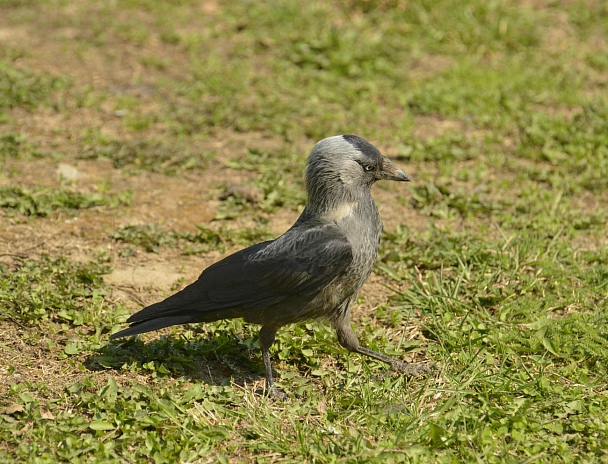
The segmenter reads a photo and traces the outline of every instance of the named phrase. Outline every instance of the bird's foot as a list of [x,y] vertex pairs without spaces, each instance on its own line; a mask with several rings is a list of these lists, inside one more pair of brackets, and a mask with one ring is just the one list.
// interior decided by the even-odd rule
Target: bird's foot
[[426,375],[431,373],[438,369],[435,365],[431,363],[410,363],[400,360],[393,360],[390,364],[392,369],[396,371],[402,372],[411,377],[418,377]]
[[359,353],[384,362],[389,364],[393,370],[405,373],[407,376],[416,377],[425,375],[435,370],[436,368],[433,364],[425,363],[409,363],[366,348],[358,345],[355,350]]
[[267,392],[267,396],[271,397],[271,398],[282,401],[287,401],[285,400],[289,399],[289,395],[281,390],[277,387],[273,385]]
[[256,393],[276,400],[285,401],[289,399],[289,395],[284,392],[275,385],[274,384],[269,387],[263,388],[265,389],[260,389],[256,390]]

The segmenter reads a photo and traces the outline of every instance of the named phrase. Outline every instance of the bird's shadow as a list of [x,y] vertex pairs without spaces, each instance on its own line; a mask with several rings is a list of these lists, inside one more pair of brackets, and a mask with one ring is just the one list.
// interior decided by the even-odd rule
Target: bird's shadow
[[257,339],[239,337],[233,333],[216,333],[212,335],[204,334],[188,338],[178,335],[162,335],[158,338],[146,342],[137,337],[113,340],[95,350],[84,362],[86,368],[92,371],[105,371],[109,370],[138,373],[147,372],[158,377],[186,378],[212,385],[227,385],[233,383],[240,386],[260,380],[263,376],[263,366]]

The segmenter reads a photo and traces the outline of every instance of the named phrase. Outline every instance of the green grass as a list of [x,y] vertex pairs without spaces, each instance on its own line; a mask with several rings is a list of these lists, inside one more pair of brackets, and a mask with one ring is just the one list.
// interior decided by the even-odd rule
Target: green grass
[[95,323],[95,317],[91,317],[94,312],[84,309],[86,305],[99,303],[107,293],[100,276],[108,271],[108,267],[99,262],[81,263],[72,262],[65,258],[52,258],[45,254],[39,259],[31,259],[20,261],[14,267],[2,266],[4,278],[0,282],[1,286],[0,301],[3,305],[2,318],[18,319],[21,323],[34,324],[44,321],[59,321],[76,326]]
[[[230,229],[223,227],[211,228],[200,225],[196,225],[197,233],[167,231],[154,222],[140,225],[128,225],[119,227],[111,234],[111,238],[117,241],[141,247],[146,251],[158,253],[164,246],[179,247],[185,255],[203,253],[215,250],[225,252],[228,247],[241,246],[266,240],[271,238],[263,226],[259,226],[252,228]],[[134,249],[128,247],[120,252],[125,256],[130,255]]]
[[26,135],[18,133],[11,133],[9,132],[0,134],[0,160],[15,159],[24,159],[48,156],[46,153],[41,152],[29,142]]
[[32,109],[39,105],[49,103],[51,95],[56,91],[66,86],[66,82],[60,78],[49,76],[45,73],[36,73],[30,70],[26,70],[15,67],[3,60],[0,60],[0,121],[5,121],[8,117],[8,110],[15,108],[23,108]]
[[87,160],[110,159],[114,167],[132,174],[145,171],[162,173],[168,175],[173,175],[188,169],[204,169],[214,154],[199,150],[195,152],[183,144],[173,142],[169,144],[161,140],[144,138],[132,140],[113,140],[94,134],[90,134],[82,141],[87,145],[79,157]]
[[[285,152],[271,153],[264,151],[249,149],[246,156],[242,157],[237,160],[226,163],[228,167],[257,174],[255,181],[251,183],[251,187],[258,190],[261,197],[256,206],[263,211],[272,212],[281,207],[290,207],[294,209],[305,204],[305,195],[302,176],[303,159],[292,152]],[[237,211],[243,207],[247,207],[249,203],[256,203],[243,198],[237,191],[236,193],[227,195],[228,204],[223,205],[224,210],[230,209]],[[280,176],[277,176],[277,166],[281,171]]]
[[[608,463],[608,256],[606,234],[608,219],[608,56],[604,45],[608,8],[602,1],[352,0],[345,2],[147,2],[75,3],[42,0],[4,3],[0,26],[10,32],[0,49],[0,164],[7,169],[0,180],[0,321],[3,331],[0,400],[0,462],[492,462]],[[114,269],[148,269],[181,258],[209,263],[230,250],[271,238],[270,225],[296,215],[305,202],[302,174],[305,152],[318,139],[338,133],[356,133],[376,143],[416,180],[408,186],[378,186],[376,192],[388,226],[383,235],[375,276],[386,288],[379,306],[356,314],[356,332],[367,347],[398,357],[435,362],[437,374],[412,380],[386,370],[386,366],[343,351],[329,327],[315,322],[282,329],[271,351],[279,385],[291,397],[283,402],[256,394],[263,370],[256,328],[239,320],[170,328],[156,334],[110,342],[108,338],[141,305],[187,282],[136,285],[135,289],[103,279]],[[112,168],[100,191],[85,174],[70,188],[20,185],[30,168],[52,173],[58,157],[82,165],[84,174]],[[199,223],[192,232],[162,216],[193,201],[190,195],[156,209],[183,179],[184,189],[196,182],[211,223]],[[46,236],[41,251],[18,239],[41,224],[57,226],[57,237]],[[65,216],[87,209],[78,229],[65,229]],[[119,227],[107,213],[109,209],[129,225]]]
[[131,196],[129,191],[113,193],[106,195],[98,193],[87,194],[73,191],[62,188],[38,188],[30,189],[19,187],[0,187],[0,207],[5,211],[7,216],[19,215],[45,217],[58,210],[69,212],[103,206],[115,208],[121,205],[128,205],[131,201]]

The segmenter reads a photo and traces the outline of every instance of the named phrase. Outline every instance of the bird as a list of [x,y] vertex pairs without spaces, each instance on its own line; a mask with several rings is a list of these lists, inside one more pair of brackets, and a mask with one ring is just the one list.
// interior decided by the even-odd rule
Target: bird
[[274,383],[270,351],[278,330],[285,325],[320,319],[327,319],[336,332],[339,344],[348,350],[389,364],[394,369],[412,377],[431,371],[434,366],[424,363],[409,363],[369,349],[361,345],[351,326],[351,307],[360,289],[369,276],[376,261],[383,224],[379,212],[371,195],[371,186],[379,180],[410,182],[411,178],[367,140],[355,135],[336,135],[317,142],[307,159],[305,173],[307,203],[293,226],[276,239],[262,242],[236,252],[207,267],[195,282],[162,301],[143,308],[128,319],[129,327],[111,335],[111,339],[135,335],[175,325],[210,322],[224,319],[241,318],[246,322],[261,325],[259,337],[265,376],[265,391],[270,395],[281,396]]

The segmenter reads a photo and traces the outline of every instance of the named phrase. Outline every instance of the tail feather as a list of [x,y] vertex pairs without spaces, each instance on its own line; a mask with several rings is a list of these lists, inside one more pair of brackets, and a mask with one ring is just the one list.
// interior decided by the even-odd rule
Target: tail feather
[[114,339],[148,332],[175,325],[184,324],[192,321],[192,317],[189,315],[184,315],[180,316],[166,316],[140,322],[133,323],[130,327],[119,332],[115,333],[110,336],[110,339]]
[[129,323],[138,323],[153,319],[168,317],[172,316],[179,317],[189,313],[194,314],[198,312],[205,312],[213,308],[206,292],[200,289],[197,281],[175,294],[162,301],[153,304],[144,308],[131,316],[127,321]]

